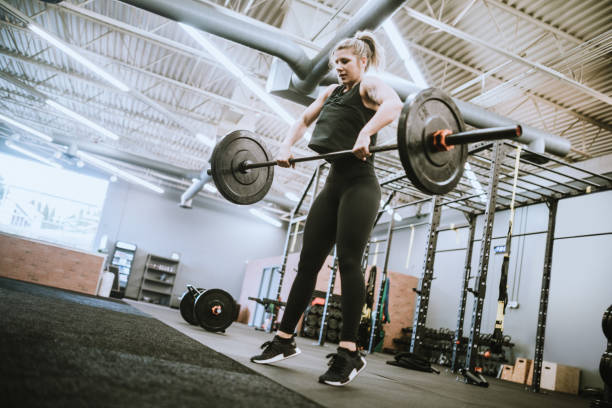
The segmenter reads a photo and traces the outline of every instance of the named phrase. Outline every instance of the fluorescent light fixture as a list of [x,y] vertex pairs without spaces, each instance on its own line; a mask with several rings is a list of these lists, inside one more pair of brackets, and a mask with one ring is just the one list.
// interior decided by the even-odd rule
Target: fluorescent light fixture
[[52,142],[53,140],[51,137],[36,130],[18,122],[0,113],[0,120],[1,120],[9,124],[25,131],[44,140],[48,142]]
[[119,136],[97,124],[84,117],[77,113],[61,105],[54,101],[47,99],[46,102],[48,105],[72,118],[95,130],[100,133],[109,138],[114,140],[118,140]]
[[127,181],[143,186],[152,190],[162,195],[165,191],[161,188],[132,174],[120,169],[113,165],[81,151],[77,151],[76,155],[81,159],[87,163],[91,165],[99,168],[109,172],[114,175],[122,178]]
[[217,193],[218,191],[216,187],[211,183],[207,183],[204,185],[204,189],[208,191],[213,193]]
[[264,102],[280,117],[288,124],[293,124],[295,120],[286,110],[275,101],[273,97],[252,80],[244,74],[240,68],[236,65],[222,52],[218,49],[198,30],[190,26],[183,23],[178,24],[196,41],[220,63],[235,76],[254,93]]
[[487,195],[482,185],[477,178],[475,174],[471,169],[470,164],[466,162],[464,168],[465,169],[464,174],[468,179],[471,185],[479,196],[481,202],[486,203],[487,201]]
[[215,147],[215,141],[211,138],[201,133],[197,133],[196,135],[196,139],[202,143],[210,147]]
[[295,193],[291,192],[285,192],[285,197],[292,201],[297,202],[301,201],[300,200],[300,196],[299,198]]
[[421,87],[426,88],[428,85],[421,71],[417,65],[412,55],[406,46],[402,37],[393,22],[389,18],[382,25],[385,31],[396,51],[404,63],[404,64],[414,83]]
[[62,166],[55,162],[32,152],[16,145],[9,141],[6,141],[6,145],[10,148],[23,154],[29,157],[51,166],[57,168],[62,168]]
[[70,57],[76,60],[105,80],[120,90],[124,92],[130,91],[130,88],[125,84],[76,51],[66,43],[42,29],[39,25],[32,23],[28,24],[29,29],[36,34],[59,49]]
[[282,223],[276,219],[267,215],[261,211],[257,209],[254,208],[249,210],[250,213],[274,226],[278,227],[282,227]]

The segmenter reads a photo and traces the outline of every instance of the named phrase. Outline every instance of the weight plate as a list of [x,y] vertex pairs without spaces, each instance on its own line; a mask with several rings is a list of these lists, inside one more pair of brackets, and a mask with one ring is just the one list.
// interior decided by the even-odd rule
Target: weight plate
[[608,342],[612,342],[612,304],[604,313],[602,320],[602,329],[608,341]]
[[[194,314],[194,304],[195,300],[193,296],[190,291],[185,291],[182,296],[180,302],[179,309],[181,315],[185,321],[192,325],[197,325],[198,323]],[[198,291],[204,291],[204,289],[198,287]]]
[[612,387],[612,353],[604,353],[601,358],[600,363],[599,369],[601,377],[607,386]]
[[431,134],[440,129],[449,129],[454,133],[460,132],[465,129],[465,125],[458,109],[450,97],[441,91],[434,88],[428,88],[409,98],[404,105],[398,123],[398,148],[400,159],[408,177],[415,186],[424,193],[434,195],[443,195],[454,189],[462,176],[468,152],[467,145],[456,145],[448,151],[439,151],[432,145]]
[[232,296],[224,290],[218,289],[211,289],[206,291],[195,300],[194,309],[194,314],[200,326],[209,331],[214,332],[223,331],[232,324],[235,314],[235,302]]
[[252,132],[244,130],[238,130],[228,134],[215,146],[210,161],[212,178],[220,194],[232,203],[243,205],[248,205],[260,201],[268,192],[272,184],[275,166],[271,166],[240,171],[239,167],[242,162],[247,161],[254,163],[271,161],[272,157],[262,141]]

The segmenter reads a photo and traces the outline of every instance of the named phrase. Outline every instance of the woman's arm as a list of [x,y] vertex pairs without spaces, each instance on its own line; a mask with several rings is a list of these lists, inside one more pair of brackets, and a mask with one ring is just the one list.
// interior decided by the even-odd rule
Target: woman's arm
[[277,157],[277,164],[281,167],[290,167],[289,159],[293,157],[291,154],[290,149],[296,142],[302,138],[306,130],[318,117],[321,111],[325,101],[338,85],[333,84],[327,87],[303,112],[291,127],[288,135],[283,142]]
[[371,136],[395,120],[401,112],[403,105],[397,93],[389,86],[377,77],[365,76],[361,82],[360,93],[364,104],[367,108],[377,111],[374,115],[365,125],[360,132],[356,142],[353,148],[353,153],[359,158],[364,160],[371,155],[368,148]]

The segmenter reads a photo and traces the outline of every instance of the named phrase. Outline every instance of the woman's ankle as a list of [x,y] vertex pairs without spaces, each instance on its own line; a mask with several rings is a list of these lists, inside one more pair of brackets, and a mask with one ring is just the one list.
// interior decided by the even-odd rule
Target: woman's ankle
[[279,330],[276,333],[277,336],[284,339],[288,339],[293,337],[293,334],[288,334]]
[[356,351],[356,342],[342,341],[339,343],[339,346],[353,352]]

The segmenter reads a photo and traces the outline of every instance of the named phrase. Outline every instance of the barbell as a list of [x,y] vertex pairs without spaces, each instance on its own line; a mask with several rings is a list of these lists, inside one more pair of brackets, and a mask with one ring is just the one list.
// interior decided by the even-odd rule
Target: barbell
[[[397,150],[403,167],[409,180],[422,192],[433,195],[443,195],[454,189],[462,176],[468,153],[467,144],[478,142],[517,138],[523,133],[520,125],[506,127],[479,129],[465,132],[465,125],[459,110],[450,97],[442,91],[434,88],[429,88],[409,97],[404,104],[398,121],[397,144],[374,146],[369,149],[371,153]],[[275,161],[261,139],[252,132],[245,130],[237,130],[226,135],[214,148],[210,160],[210,167],[208,171],[221,195],[231,202],[243,205],[253,204],[261,200],[268,193],[273,180]],[[354,155],[350,149],[318,155],[289,159],[291,164],[307,161],[320,160],[331,160]]]
[[200,288],[196,288],[188,284],[187,290],[181,297],[179,308],[181,316],[191,325],[199,325],[207,331],[216,332],[224,332],[226,328],[230,326],[237,317],[238,307],[233,297],[227,292],[221,289],[211,289],[207,290]]

